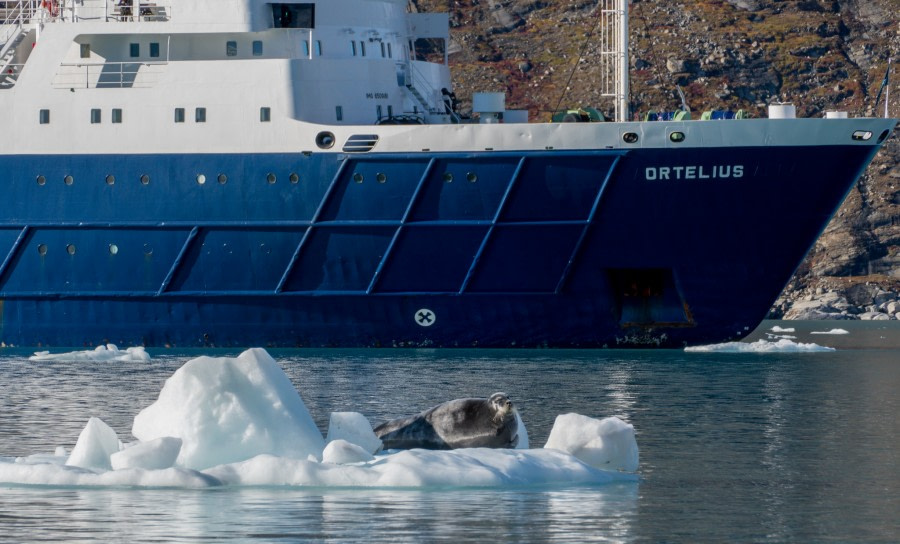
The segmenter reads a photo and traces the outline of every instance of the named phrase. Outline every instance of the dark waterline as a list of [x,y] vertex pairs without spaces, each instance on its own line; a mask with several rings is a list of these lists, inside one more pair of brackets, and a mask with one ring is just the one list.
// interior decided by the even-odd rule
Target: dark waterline
[[[431,490],[226,489],[212,490],[56,489],[0,487],[0,541],[237,541],[482,542],[486,540],[517,542],[825,542],[895,542],[900,540],[900,467],[900,350],[878,342],[898,342],[900,327],[888,324],[858,325],[845,337],[802,337],[813,330],[847,327],[846,322],[796,328],[797,341],[842,342],[848,347],[827,353],[705,354],[674,351],[584,351],[324,350],[272,351],[301,394],[323,432],[331,411],[360,411],[374,423],[455,397],[488,395],[502,389],[517,403],[534,447],[543,445],[556,415],[570,411],[596,417],[616,415],[634,424],[641,453],[640,483],[600,487]],[[89,416],[101,417],[127,441],[133,416],[155,399],[166,377],[192,356],[155,355],[152,363],[33,363],[16,354],[0,353],[0,379],[6,386],[0,402],[0,456],[51,453],[56,446],[71,448]]]

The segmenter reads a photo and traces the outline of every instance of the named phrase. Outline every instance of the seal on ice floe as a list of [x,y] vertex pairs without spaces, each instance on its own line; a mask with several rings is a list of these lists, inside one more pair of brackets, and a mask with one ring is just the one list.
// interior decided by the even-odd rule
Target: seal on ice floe
[[374,429],[376,436],[382,440],[385,449],[449,449],[478,447],[499,448],[514,448],[518,442],[518,424],[514,407],[506,393],[493,393],[489,399],[473,398],[451,400],[431,408],[414,416],[397,419],[384,423]]

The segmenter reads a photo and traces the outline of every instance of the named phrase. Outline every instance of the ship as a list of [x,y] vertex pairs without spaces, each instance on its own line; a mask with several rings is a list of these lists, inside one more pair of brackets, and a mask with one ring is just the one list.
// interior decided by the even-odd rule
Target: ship
[[716,112],[699,116],[656,114],[637,121],[628,108],[627,0],[601,1],[603,78],[597,84],[608,103],[606,112],[576,108],[545,122],[530,122],[527,112],[507,109],[502,93],[475,93],[469,117],[459,113],[449,65],[449,21],[446,13],[417,13],[403,0],[154,0],[7,0],[0,3],[0,300],[0,342],[7,346],[86,346],[109,342],[149,346],[612,348],[671,348],[741,339],[757,326],[895,125],[894,118],[797,118],[793,104],[770,104],[767,119]]

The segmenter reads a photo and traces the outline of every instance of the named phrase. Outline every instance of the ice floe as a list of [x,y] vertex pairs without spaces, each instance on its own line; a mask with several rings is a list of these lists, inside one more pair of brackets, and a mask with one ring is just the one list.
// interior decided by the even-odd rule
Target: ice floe
[[380,446],[365,415],[351,412],[331,413],[327,442],[323,439],[300,396],[278,364],[262,349],[251,349],[234,358],[201,357],[188,362],[168,379],[156,401],[135,416],[132,432],[139,442],[123,445],[115,431],[98,418],[90,418],[70,455],[60,446],[53,455],[39,454],[18,458],[0,457],[0,485],[100,487],[104,486],[201,488],[219,486],[284,486],[441,488],[445,487],[597,484],[637,480],[638,450],[633,427],[618,418],[594,419],[573,413],[557,417],[545,448],[529,449],[527,432],[520,418],[520,449],[496,449],[478,448],[443,451],[415,450],[376,453]]
[[130,347],[125,350],[121,350],[114,344],[99,345],[93,350],[76,351],[63,353],[53,354],[48,351],[37,352],[28,359],[34,361],[72,362],[91,361],[117,361],[148,362],[152,359],[142,346],[134,347]]
[[778,325],[774,326],[770,329],[772,332],[779,333],[792,333],[796,332],[795,328],[791,327],[787,328],[783,328]]
[[839,328],[835,328],[828,331],[813,331],[809,334],[818,335],[844,335],[849,334],[849,331]]
[[685,347],[685,352],[706,352],[729,353],[760,353],[783,352],[820,352],[835,351],[834,348],[823,346],[813,343],[799,343],[789,339],[782,338],[776,341],[759,340],[754,342],[731,342],[719,344]]

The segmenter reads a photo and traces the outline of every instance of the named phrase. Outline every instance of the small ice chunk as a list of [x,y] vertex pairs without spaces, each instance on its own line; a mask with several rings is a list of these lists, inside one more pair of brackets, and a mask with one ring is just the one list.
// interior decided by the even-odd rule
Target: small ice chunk
[[796,329],[792,327],[788,328],[783,328],[777,325],[773,326],[770,330],[776,333],[794,333]]
[[67,457],[67,452],[64,446],[57,446],[55,450],[54,456],[59,457]]
[[813,331],[809,334],[818,335],[844,335],[849,334],[849,331],[839,328],[835,328],[828,331]]
[[741,342],[731,342],[711,345],[693,346],[684,348],[684,352],[706,352],[729,353],[758,353],[781,352],[818,352],[835,351],[834,348],[827,347],[812,343],[798,343],[788,339],[783,338],[775,342],[760,340],[751,343]]
[[151,470],[158,470],[172,467],[175,463],[182,445],[182,439],[171,437],[162,437],[146,442],[141,442],[112,454],[110,458],[112,469],[117,470],[132,468],[137,468]]
[[329,442],[323,450],[322,459],[322,463],[341,464],[348,464],[368,462],[375,460],[374,456],[361,446],[342,439],[337,439]]
[[236,358],[199,357],[186,363],[167,380],[156,402],[143,410],[135,417],[131,434],[143,442],[170,435],[182,439],[183,443],[177,462],[180,466],[200,470],[221,464],[241,461],[263,454],[300,459],[313,455],[320,458],[325,444],[321,434],[296,389],[280,367],[265,350],[256,348],[245,351]]
[[577,414],[571,413],[557,416],[545,448],[560,450],[569,453],[585,463],[596,468],[611,470],[622,470],[630,472],[637,470],[639,462],[639,453],[633,426],[616,417],[610,417],[600,420]]
[[373,455],[382,449],[383,443],[375,434],[370,423],[363,414],[356,412],[333,412],[330,416],[329,425],[326,442],[342,440],[356,445]]
[[119,451],[119,441],[116,432],[100,419],[92,416],[80,434],[76,444],[65,465],[70,466],[100,470],[111,470],[110,456]]
[[530,448],[528,435],[527,430],[518,412],[515,413],[518,425],[517,429],[517,433],[519,438],[515,449],[521,449],[526,450]]

